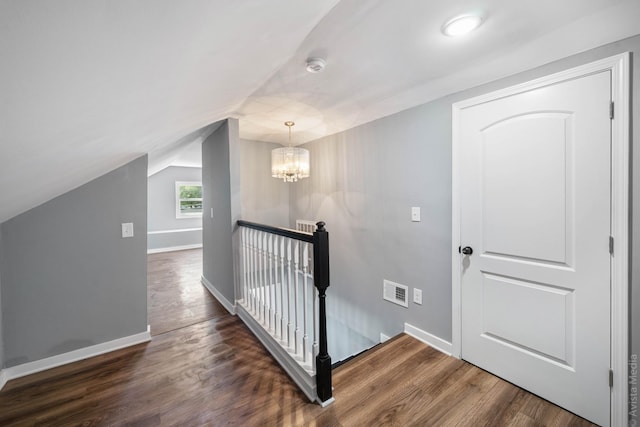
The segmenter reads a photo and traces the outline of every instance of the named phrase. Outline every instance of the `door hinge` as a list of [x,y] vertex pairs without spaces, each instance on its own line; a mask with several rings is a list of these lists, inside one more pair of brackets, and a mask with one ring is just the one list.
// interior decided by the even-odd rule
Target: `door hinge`
[[613,371],[611,368],[609,371],[609,387],[612,388],[613,386]]
[[614,101],[610,102],[610,119],[614,119],[614,102],[612,102]]
[[613,236],[609,236],[609,252],[612,256],[614,252],[614,240]]

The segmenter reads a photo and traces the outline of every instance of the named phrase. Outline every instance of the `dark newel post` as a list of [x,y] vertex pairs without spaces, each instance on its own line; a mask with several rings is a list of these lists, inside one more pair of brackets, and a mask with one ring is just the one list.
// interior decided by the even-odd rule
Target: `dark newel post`
[[328,353],[327,344],[326,313],[326,290],[329,285],[329,248],[328,233],[325,229],[325,222],[317,222],[317,229],[314,233],[313,237],[314,251],[314,283],[319,295],[319,353],[316,357],[316,375],[317,395],[320,402],[325,402],[332,398],[331,363],[331,359]]

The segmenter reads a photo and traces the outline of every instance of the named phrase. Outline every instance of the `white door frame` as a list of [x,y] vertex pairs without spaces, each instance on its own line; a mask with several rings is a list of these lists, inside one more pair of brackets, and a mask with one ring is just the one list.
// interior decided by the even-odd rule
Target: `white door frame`
[[452,108],[452,157],[453,165],[452,185],[453,189],[452,204],[452,355],[461,358],[461,259],[457,247],[465,243],[460,241],[460,190],[461,168],[459,162],[461,145],[459,128],[461,111],[472,106],[568,80],[603,71],[610,70],[612,79],[612,100],[615,106],[614,118],[611,123],[612,152],[611,213],[611,232],[614,239],[614,251],[611,260],[611,368],[613,372],[613,384],[611,395],[611,425],[627,427],[628,421],[628,410],[627,406],[628,390],[628,337],[629,319],[628,314],[629,234],[629,161],[630,56],[627,52],[514,86],[455,103]]

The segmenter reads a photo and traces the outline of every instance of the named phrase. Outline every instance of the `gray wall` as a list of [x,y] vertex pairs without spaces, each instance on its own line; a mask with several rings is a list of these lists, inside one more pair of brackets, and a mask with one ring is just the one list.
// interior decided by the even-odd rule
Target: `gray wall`
[[239,149],[240,158],[241,196],[241,215],[243,219],[274,226],[289,227],[289,197],[290,185],[282,181],[271,177],[271,150],[282,146],[274,143],[240,140]]
[[202,169],[200,168],[170,166],[148,178],[148,231],[155,231],[170,230],[202,227],[202,218],[176,218],[176,204],[175,185],[176,181],[187,181],[200,182],[202,179]]
[[[451,285],[450,264],[451,234],[451,173],[450,122],[446,102],[438,102],[412,109],[305,145],[311,152],[311,177],[295,184],[291,191],[292,210],[290,215],[292,223],[297,219],[324,220],[330,234],[331,284],[327,298],[329,313],[372,341],[378,342],[380,332],[392,336],[402,331],[406,321],[448,341],[451,336]],[[382,300],[383,279],[423,289],[423,306],[410,304],[409,310]],[[415,223],[410,220],[411,206],[422,207],[422,222]]]
[[199,247],[196,245],[202,245],[202,228],[184,231],[155,233],[148,233],[147,240],[147,248],[149,253],[152,253],[183,249],[191,247]]
[[[451,341],[451,155],[451,106],[455,102],[627,51],[632,51],[635,58],[640,54],[640,35],[558,61],[532,70],[437,100],[341,133],[305,145],[311,150],[312,166],[311,177],[293,185],[291,193],[291,219],[321,219],[326,221],[331,243],[331,287],[328,292],[329,309],[349,319],[349,323],[373,339],[381,331],[391,336],[403,329],[403,322],[408,322],[447,341]],[[640,237],[640,150],[632,149],[632,244],[631,317],[632,353],[640,353],[640,284]],[[411,303],[408,310],[382,300],[382,282],[384,278],[423,290],[423,306]],[[640,126],[640,88],[633,84],[632,129]],[[409,215],[411,206],[421,206],[423,222],[411,223]],[[633,67],[632,82],[640,82],[640,67]],[[640,143],[638,132],[632,133],[632,148]]]
[[170,166],[148,178],[148,229],[149,233],[147,244],[149,250],[189,245],[202,244],[202,231],[193,231],[162,233],[156,233],[160,231],[165,231],[198,228],[202,228],[202,218],[176,218],[176,207],[175,182],[180,181],[187,181],[198,182],[202,181],[202,169],[200,168]]
[[235,303],[234,266],[234,237],[233,232],[235,221],[239,219],[240,203],[239,151],[238,123],[237,119],[229,119],[214,132],[203,142],[202,168],[203,195],[204,199],[203,230],[203,276],[231,303]]
[[[2,256],[0,263],[2,304],[2,322],[5,327],[4,334],[5,367],[9,367],[143,332],[147,329],[146,261],[147,199],[147,157],[143,156],[109,173],[5,222],[0,225]],[[121,238],[121,226],[123,222],[134,222],[134,238]]]

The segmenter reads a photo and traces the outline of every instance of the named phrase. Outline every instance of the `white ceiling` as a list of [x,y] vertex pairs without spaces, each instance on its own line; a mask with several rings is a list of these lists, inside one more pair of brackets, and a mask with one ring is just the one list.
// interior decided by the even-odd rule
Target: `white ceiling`
[[[451,0],[438,2],[421,0],[313,0],[183,0],[0,0],[0,222],[106,173],[143,153],[150,153],[150,170],[176,161],[175,151],[201,140],[216,126],[215,122],[231,116],[240,118],[241,138],[286,142],[285,120],[295,120],[294,143],[300,143],[331,134],[448,94],[603,44],[640,33],[640,2],[636,0]],[[453,15],[470,11],[481,11],[486,21],[475,33],[460,39],[447,38],[440,33],[441,24]],[[329,64],[323,74],[308,74],[303,67],[307,56],[324,56]]]

